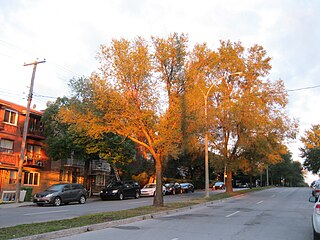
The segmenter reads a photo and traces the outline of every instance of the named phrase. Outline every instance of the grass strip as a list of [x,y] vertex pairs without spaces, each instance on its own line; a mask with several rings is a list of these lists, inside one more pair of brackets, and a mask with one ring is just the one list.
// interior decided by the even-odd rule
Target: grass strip
[[136,209],[123,210],[111,212],[106,212],[87,215],[77,217],[70,219],[58,220],[46,222],[26,224],[18,225],[10,227],[0,228],[0,239],[10,239],[17,238],[45,233],[72,228],[85,226],[94,224],[107,222],[139,216],[166,211],[187,207],[207,202],[224,199],[235,196],[254,191],[257,191],[267,189],[264,187],[262,188],[256,188],[237,191],[230,193],[226,193],[226,192],[213,195],[207,198],[198,198],[180,202],[167,203],[162,207],[149,206],[134,208]]

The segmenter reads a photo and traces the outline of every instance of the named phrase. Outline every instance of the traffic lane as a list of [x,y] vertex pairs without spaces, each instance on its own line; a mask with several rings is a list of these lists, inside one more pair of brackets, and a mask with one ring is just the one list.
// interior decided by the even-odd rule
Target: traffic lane
[[[138,207],[153,205],[153,197],[142,197],[138,199],[126,199],[121,201],[117,200],[103,201],[98,197],[93,197],[88,199],[85,204],[71,203],[68,205],[64,205],[57,207],[51,205],[47,205],[40,207],[35,204],[31,206],[27,206],[15,208],[0,208],[0,227],[6,227],[24,224],[57,220],[72,218],[89,214],[131,209]],[[173,202],[195,198],[204,196],[204,191],[199,190],[191,193],[172,195],[168,195],[164,196],[164,202]],[[216,194],[220,191],[212,191],[212,194]],[[1,216],[6,216],[5,218]]]
[[160,217],[155,219],[142,221],[111,228],[81,234],[60,239],[87,239],[91,238],[100,239],[112,239],[114,240],[127,238],[132,240],[139,239],[145,239],[162,240],[167,239],[171,240],[176,239],[198,239],[207,240],[211,239],[236,240],[271,240],[276,239],[305,240],[312,239],[311,213],[313,205],[308,202],[308,198],[310,194],[308,188],[276,188],[244,195],[221,201],[217,201],[204,207],[192,209],[188,212]]

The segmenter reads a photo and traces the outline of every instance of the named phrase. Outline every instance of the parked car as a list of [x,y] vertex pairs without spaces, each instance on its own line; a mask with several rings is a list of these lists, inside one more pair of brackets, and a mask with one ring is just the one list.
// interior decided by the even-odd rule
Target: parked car
[[194,190],[194,185],[190,183],[182,183],[180,184],[182,191],[183,192],[185,193],[192,192],[193,194]]
[[[146,184],[141,190],[141,196],[155,196],[156,190],[156,184],[154,183],[148,183],[150,184]],[[163,191],[163,195],[165,195],[166,191],[166,189],[163,185],[162,193]]]
[[182,186],[178,183],[167,183],[166,185],[165,183],[166,193],[164,194],[170,194],[174,195],[178,193],[181,193],[182,192],[181,187]]
[[103,200],[114,199],[124,200],[123,199],[131,197],[138,198],[140,197],[140,190],[141,192],[140,186],[137,182],[131,181],[129,181],[125,182],[122,181],[118,182],[111,182],[106,188],[101,190],[100,194],[100,198]]
[[225,184],[222,182],[217,182],[213,185],[212,190],[224,190],[225,188]]
[[311,196],[309,199],[309,201],[315,203],[314,206],[312,216],[312,222],[314,238],[312,239],[316,240],[320,240],[320,198],[314,197],[316,196]]
[[312,189],[312,196],[316,197],[318,200],[320,193],[320,181],[316,181],[313,186]]
[[46,190],[45,191],[40,193],[36,193],[33,197],[33,202],[37,204],[38,206],[42,206],[45,204],[52,204],[56,206],[60,206],[62,203],[67,204],[71,202],[78,202],[83,205],[86,201],[88,193],[86,189],[85,189],[83,185],[74,183],[67,183],[65,184],[56,184],[51,186]]

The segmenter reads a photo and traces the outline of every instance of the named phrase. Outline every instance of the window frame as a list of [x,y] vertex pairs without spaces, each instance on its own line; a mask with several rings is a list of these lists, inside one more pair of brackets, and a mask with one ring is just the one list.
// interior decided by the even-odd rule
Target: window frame
[[23,184],[26,186],[39,186],[40,180],[40,173],[38,172],[25,172],[24,175]]
[[[5,124],[14,125],[12,126],[17,126],[18,115],[18,111],[17,111],[10,109],[4,109],[4,114],[3,121]],[[14,119],[15,120],[11,121],[12,120],[12,116],[13,112],[15,114]],[[9,112],[8,118],[10,119],[6,119],[6,113]]]
[[[0,152],[5,153],[13,153],[14,151],[14,140],[9,139],[5,138],[1,138],[0,141]],[[5,142],[3,141],[11,142],[12,144],[12,148],[8,148],[2,147],[1,143],[3,142],[1,141]]]

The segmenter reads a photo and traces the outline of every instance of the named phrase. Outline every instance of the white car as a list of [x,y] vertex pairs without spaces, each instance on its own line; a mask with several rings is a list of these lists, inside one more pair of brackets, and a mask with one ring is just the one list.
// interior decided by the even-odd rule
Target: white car
[[[156,186],[156,184],[154,183],[148,183],[150,184],[146,184],[141,190],[141,192],[140,196],[155,196]],[[165,195],[165,188],[163,185],[163,195]]]
[[314,206],[314,208],[312,216],[312,222],[313,228],[314,240],[320,240],[320,198],[315,196],[311,196],[309,199],[309,201],[315,203]]

